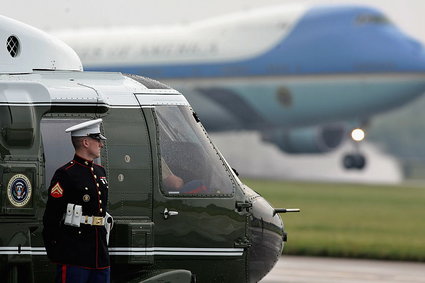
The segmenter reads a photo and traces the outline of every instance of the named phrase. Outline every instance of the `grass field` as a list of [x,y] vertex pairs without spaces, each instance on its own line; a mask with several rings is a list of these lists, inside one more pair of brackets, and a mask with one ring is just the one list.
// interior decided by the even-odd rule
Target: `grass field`
[[386,186],[348,184],[304,183],[244,179],[245,183],[266,198],[274,207],[295,208],[301,208],[301,213],[281,214],[288,236],[288,241],[284,249],[284,254],[366,258],[417,261],[425,261],[425,187]]

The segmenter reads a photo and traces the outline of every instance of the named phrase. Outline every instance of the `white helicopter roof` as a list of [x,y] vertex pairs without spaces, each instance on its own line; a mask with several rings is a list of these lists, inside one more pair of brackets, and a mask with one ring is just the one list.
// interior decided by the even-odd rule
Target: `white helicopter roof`
[[61,41],[53,37],[42,31],[20,22],[0,15],[0,73],[6,73],[10,74],[17,73],[30,73],[36,70],[58,70],[83,71],[82,63],[80,59],[73,49]]
[[159,82],[139,76],[125,75],[120,73],[84,72],[81,61],[73,49],[61,41],[37,29],[12,19],[0,15],[0,83],[4,86],[0,90],[0,105],[31,106],[31,105],[64,106],[101,105],[108,107],[130,108],[142,105],[189,105],[186,99],[177,91]]

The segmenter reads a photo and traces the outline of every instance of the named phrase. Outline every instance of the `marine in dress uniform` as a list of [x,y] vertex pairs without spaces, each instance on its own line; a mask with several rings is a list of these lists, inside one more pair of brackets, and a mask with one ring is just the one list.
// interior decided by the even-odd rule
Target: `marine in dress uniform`
[[43,236],[47,254],[51,261],[58,264],[56,278],[56,282],[109,282],[110,267],[107,243],[107,230],[104,223],[108,221],[106,210],[108,195],[108,186],[105,169],[101,166],[94,163],[93,159],[99,157],[103,142],[106,138],[101,135],[99,126],[102,120],[98,119],[79,124],[67,129],[66,132],[71,132],[72,141],[75,149],[75,155],[72,161],[57,169],[52,179],[48,192],[48,199],[43,219],[44,228]]

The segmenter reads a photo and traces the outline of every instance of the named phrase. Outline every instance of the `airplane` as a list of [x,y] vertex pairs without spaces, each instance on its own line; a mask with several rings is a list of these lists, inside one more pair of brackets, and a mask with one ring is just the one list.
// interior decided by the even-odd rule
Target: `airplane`
[[[54,170],[72,159],[73,151],[69,135],[63,129],[91,119],[103,118],[102,134],[107,137],[102,155],[96,162],[105,168],[109,182],[109,195],[108,210],[115,220],[110,236],[109,249],[111,260],[112,282],[257,282],[269,272],[281,255],[287,235],[279,213],[298,212],[299,209],[273,208],[264,198],[242,183],[209,138],[199,119],[184,96],[179,92],[158,81],[135,75],[84,71],[80,58],[71,48],[52,36],[20,22],[0,16],[0,38],[5,43],[0,46],[0,173],[1,183],[0,206],[0,277],[2,282],[17,283],[54,282],[55,265],[49,262],[42,238],[42,217],[47,199],[47,190]],[[167,188],[162,169],[166,166],[186,183],[180,188]],[[195,182],[202,183],[202,191],[186,191],[186,185]]]
[[[379,10],[365,6],[349,5],[316,6],[302,5],[286,5],[246,10],[232,14],[195,22],[167,26],[96,28],[56,31],[56,35],[76,50],[81,58],[86,70],[111,71],[148,76],[162,81],[183,92],[210,132],[223,131],[255,130],[260,132],[263,140],[279,147],[282,151],[295,154],[329,152],[342,144],[353,130],[363,132],[374,115],[393,109],[413,100],[425,92],[425,52],[422,44],[403,33]],[[343,157],[344,167],[348,169],[363,169],[367,160],[355,144],[356,150]]]

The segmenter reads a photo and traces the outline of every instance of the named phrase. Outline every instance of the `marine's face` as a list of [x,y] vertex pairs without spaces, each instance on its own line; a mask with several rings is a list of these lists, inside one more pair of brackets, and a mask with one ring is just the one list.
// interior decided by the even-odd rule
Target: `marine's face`
[[102,140],[95,138],[90,137],[86,140],[88,141],[88,146],[87,148],[88,154],[92,156],[93,158],[94,159],[100,157],[101,153],[101,149],[102,149],[104,145]]

